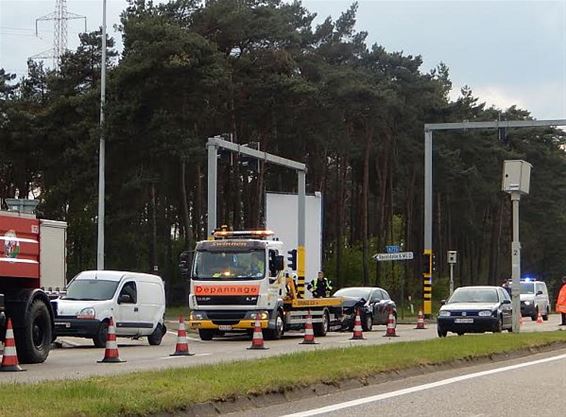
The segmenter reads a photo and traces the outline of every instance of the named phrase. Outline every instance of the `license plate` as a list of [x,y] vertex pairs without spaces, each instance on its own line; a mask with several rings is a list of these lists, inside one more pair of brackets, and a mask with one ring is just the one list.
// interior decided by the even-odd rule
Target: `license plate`
[[468,324],[475,322],[473,318],[457,318],[454,321],[455,323]]
[[228,331],[232,330],[232,326],[228,325],[219,325],[218,328],[220,331]]

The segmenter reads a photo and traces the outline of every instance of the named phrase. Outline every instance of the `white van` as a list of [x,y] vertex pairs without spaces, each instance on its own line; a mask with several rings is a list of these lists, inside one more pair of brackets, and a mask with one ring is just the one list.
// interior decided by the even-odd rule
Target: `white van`
[[78,274],[67,286],[66,295],[52,302],[56,310],[55,327],[57,336],[71,336],[91,338],[97,347],[105,347],[110,316],[114,320],[117,336],[136,338],[147,336],[150,345],[159,345],[166,331],[163,319],[166,305],[163,280],[158,276],[142,273],[105,270],[101,271],[85,271]]

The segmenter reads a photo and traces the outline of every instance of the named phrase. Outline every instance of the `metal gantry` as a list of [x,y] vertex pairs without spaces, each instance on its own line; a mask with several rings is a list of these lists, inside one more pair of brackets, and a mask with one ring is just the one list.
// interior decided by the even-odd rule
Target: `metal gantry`
[[297,259],[297,270],[299,294],[304,296],[305,271],[306,255],[305,249],[306,233],[305,229],[306,203],[306,171],[307,169],[305,164],[271,154],[242,145],[223,140],[219,135],[208,139],[207,145],[208,155],[208,189],[207,193],[208,207],[207,230],[209,236],[212,236],[217,226],[217,165],[218,149],[222,148],[232,152],[295,170],[297,173],[298,187],[298,236]]
[[[425,168],[424,191],[424,254],[432,253],[432,180],[433,154],[432,150],[433,140],[433,132],[438,131],[484,129],[519,128],[544,127],[551,127],[566,126],[566,119],[555,119],[553,120],[532,120],[510,121],[495,121],[448,123],[441,123],[425,124],[424,129],[424,142],[425,146],[424,159]],[[432,314],[432,270],[429,276],[424,275],[423,282],[424,293],[425,295],[423,302],[424,311],[426,315]],[[520,302],[519,298],[520,290],[519,285],[514,283],[512,287],[513,319],[513,331],[519,332],[520,306]],[[520,270],[520,265],[518,269],[515,265],[515,270]]]

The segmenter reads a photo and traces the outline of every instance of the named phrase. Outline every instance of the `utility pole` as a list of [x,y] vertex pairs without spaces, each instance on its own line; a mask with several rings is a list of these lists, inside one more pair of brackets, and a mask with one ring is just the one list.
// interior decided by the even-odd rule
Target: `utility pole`
[[105,139],[104,135],[105,115],[105,99],[106,77],[106,0],[103,0],[103,14],[102,37],[101,81],[101,92],[100,115],[100,136],[99,159],[99,174],[98,207],[98,228],[97,251],[97,270],[104,270],[104,234],[105,212]]

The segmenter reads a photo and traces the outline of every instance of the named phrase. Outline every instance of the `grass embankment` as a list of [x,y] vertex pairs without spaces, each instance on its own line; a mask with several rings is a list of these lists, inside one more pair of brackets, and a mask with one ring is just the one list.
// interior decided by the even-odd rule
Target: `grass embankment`
[[165,319],[174,321],[178,319],[181,314],[185,317],[185,320],[188,320],[188,316],[189,310],[188,306],[169,306],[166,308],[165,315]]
[[84,380],[52,382],[33,384],[0,384],[0,416],[29,416],[40,417],[146,415],[151,412],[170,411],[192,404],[244,394],[256,394],[322,382],[330,383],[349,378],[357,378],[387,371],[406,369],[417,366],[514,351],[531,347],[539,347],[558,342],[566,342],[566,332],[556,332],[543,333],[503,334],[455,337],[425,341],[301,352],[257,360],[253,362],[247,361],[153,372],[145,372],[109,377],[97,377]]

